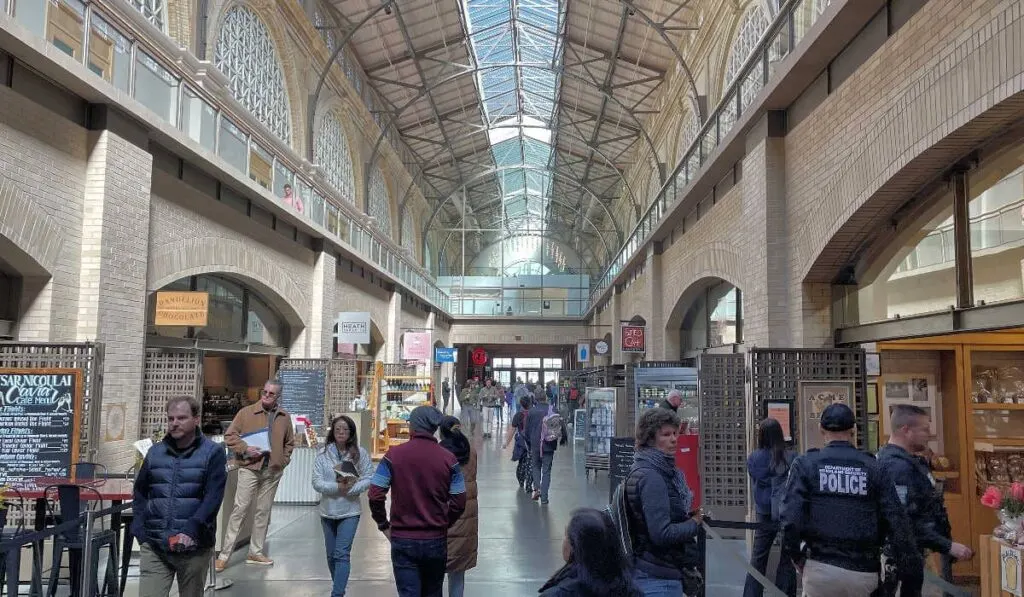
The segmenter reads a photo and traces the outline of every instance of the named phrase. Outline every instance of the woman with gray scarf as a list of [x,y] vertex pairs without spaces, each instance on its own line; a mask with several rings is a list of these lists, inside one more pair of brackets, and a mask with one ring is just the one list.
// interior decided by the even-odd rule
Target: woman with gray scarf
[[636,581],[646,597],[677,597],[700,594],[702,582],[697,567],[699,560],[696,541],[701,522],[700,514],[691,512],[693,495],[682,473],[675,467],[674,458],[677,447],[680,420],[676,414],[667,409],[650,409],[641,416],[636,429],[636,460],[625,480],[625,490],[630,518],[630,528],[634,535],[634,562]]

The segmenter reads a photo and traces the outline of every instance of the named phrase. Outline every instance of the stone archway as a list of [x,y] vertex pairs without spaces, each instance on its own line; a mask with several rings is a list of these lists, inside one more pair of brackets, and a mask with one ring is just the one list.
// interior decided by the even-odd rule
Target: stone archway
[[[742,291],[736,283],[723,277],[715,276],[704,276],[693,282],[678,298],[666,319],[665,328],[666,359],[675,360],[683,357],[687,351],[712,350],[742,343]],[[712,323],[712,317],[714,310],[710,305],[711,301],[717,306],[722,304],[720,299],[729,295],[734,290],[734,307],[730,310],[727,305],[723,308],[724,316],[720,322]],[[697,342],[699,336],[703,336],[705,343]],[[730,311],[733,315],[731,326],[728,317]]]

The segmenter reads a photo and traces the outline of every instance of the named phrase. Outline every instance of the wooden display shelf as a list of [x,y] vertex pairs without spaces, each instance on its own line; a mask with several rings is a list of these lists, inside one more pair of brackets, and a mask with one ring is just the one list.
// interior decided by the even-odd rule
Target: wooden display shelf
[[974,438],[976,444],[980,443],[985,444],[990,444],[997,448],[1015,448],[1024,447],[1024,438],[988,437],[978,436]]
[[[981,535],[980,561],[981,565],[981,597],[1012,597],[1014,593],[1002,590],[1002,568],[1005,564],[999,559],[1002,548],[1005,544],[989,535]],[[1014,547],[1012,549],[1018,559],[1024,557],[1024,550]],[[1009,575],[1017,583],[1018,591],[1021,586],[1022,578],[1015,577],[1015,572]]]
[[960,471],[933,471],[932,474],[936,479],[945,480],[952,480],[960,478]]
[[974,410],[994,410],[998,411],[1000,410],[1013,411],[1017,410],[1024,411],[1024,404],[1010,403],[976,403],[972,402],[970,407]]

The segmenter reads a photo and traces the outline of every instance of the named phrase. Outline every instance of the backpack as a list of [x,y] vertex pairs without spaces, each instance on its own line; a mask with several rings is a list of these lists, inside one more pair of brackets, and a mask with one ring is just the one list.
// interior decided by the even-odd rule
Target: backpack
[[545,416],[542,421],[541,432],[541,437],[544,442],[556,442],[562,440],[562,433],[563,425],[561,416],[557,413],[552,413]]
[[780,470],[776,468],[776,474],[771,477],[771,520],[777,522],[781,520],[782,506],[787,490],[787,482],[789,474],[789,470],[794,458],[792,453],[786,451],[785,456],[784,469]]
[[619,484],[614,491],[610,503],[604,510],[611,520],[623,555],[627,561],[632,561],[634,554],[633,538],[630,529],[630,519],[626,489],[625,490],[628,475]]

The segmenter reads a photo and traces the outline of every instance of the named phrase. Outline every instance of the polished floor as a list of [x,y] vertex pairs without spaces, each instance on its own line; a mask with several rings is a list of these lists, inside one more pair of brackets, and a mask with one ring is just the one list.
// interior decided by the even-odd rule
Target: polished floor
[[[466,594],[511,597],[536,595],[538,588],[562,565],[561,546],[565,526],[574,509],[583,506],[603,507],[607,503],[608,482],[606,473],[585,475],[581,444],[567,446],[557,452],[553,470],[549,505],[541,506],[519,490],[514,478],[514,464],[509,461],[509,452],[500,451],[500,439],[487,439],[480,445],[478,478],[480,515],[478,567],[467,573]],[[315,508],[310,506],[279,506],[274,508],[267,552],[275,561],[275,566],[266,568],[244,565],[245,550],[236,551],[227,570],[218,577],[232,581],[233,585],[215,594],[226,596],[260,597],[266,595],[285,595],[290,597],[327,596],[330,592],[330,579],[326,563],[319,520]],[[391,570],[389,545],[373,524],[365,508],[352,555],[352,573],[347,593],[349,597],[377,597],[396,594]],[[738,540],[709,545],[708,596],[725,597],[740,595],[743,575],[734,555],[743,553],[743,543]],[[126,595],[138,594],[131,580]]]

